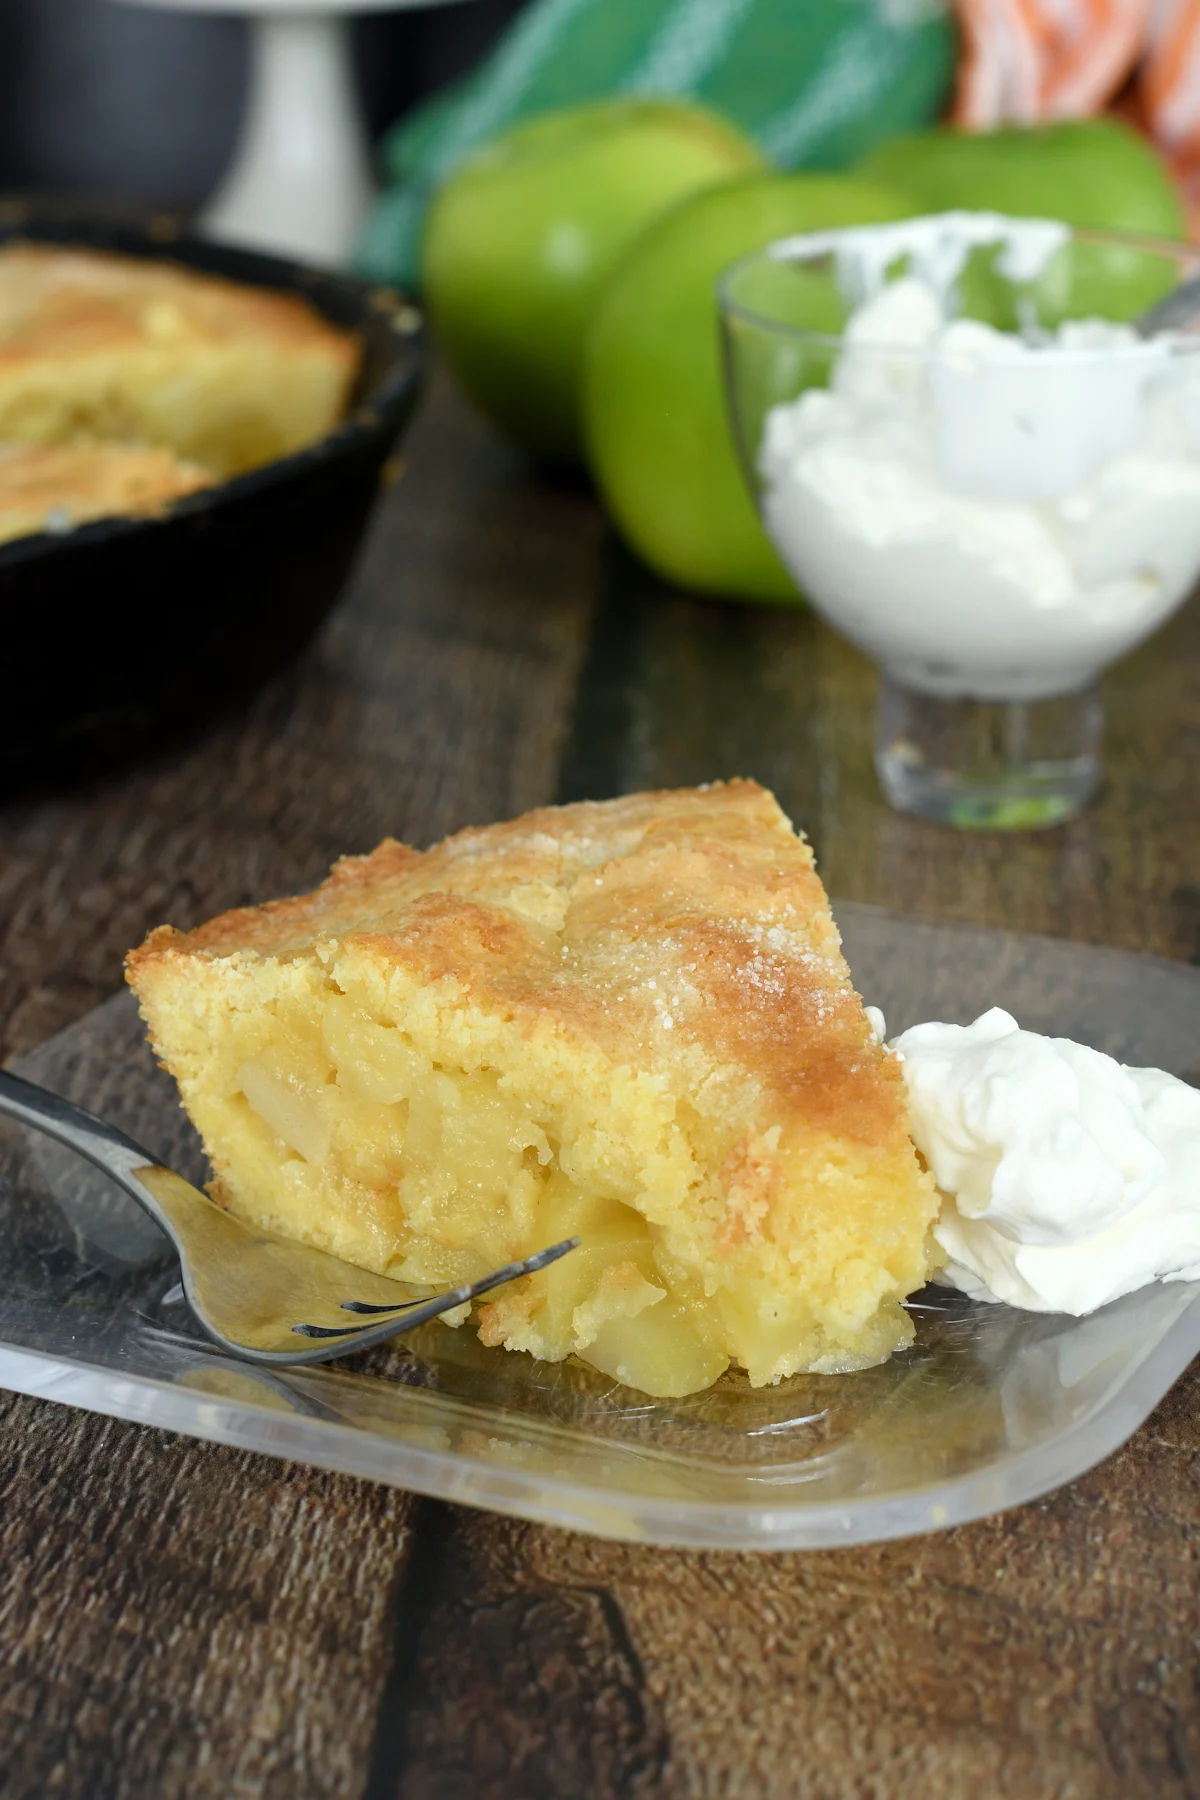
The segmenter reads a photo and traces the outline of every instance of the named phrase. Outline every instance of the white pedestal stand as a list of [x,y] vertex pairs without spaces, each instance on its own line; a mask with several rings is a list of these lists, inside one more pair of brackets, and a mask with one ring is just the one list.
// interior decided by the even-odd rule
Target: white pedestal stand
[[250,93],[232,165],[196,219],[197,228],[214,238],[334,268],[347,262],[374,193],[368,140],[351,63],[348,20],[351,14],[455,3],[451,0],[125,0],[130,3],[182,11],[246,14],[252,28]]

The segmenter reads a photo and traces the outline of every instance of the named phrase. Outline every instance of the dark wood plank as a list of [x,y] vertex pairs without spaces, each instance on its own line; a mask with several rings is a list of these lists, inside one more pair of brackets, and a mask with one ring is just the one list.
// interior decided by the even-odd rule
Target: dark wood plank
[[[379,1757],[368,1800],[488,1800],[495,1795],[537,1796],[537,1800],[574,1800],[578,1796],[649,1796],[661,1792],[670,1746],[664,1714],[626,1625],[621,1605],[611,1587],[557,1573],[547,1577],[530,1563],[525,1527],[429,1503],[420,1547],[426,1602],[420,1637],[404,1654],[405,1702],[394,1740],[394,1755]],[[575,1536],[549,1532],[545,1536],[573,1545]],[[387,1723],[381,1719],[381,1741],[387,1744]]]
[[0,1795],[69,1795],[91,1800],[312,1796],[337,1797],[361,1791],[391,1654],[397,1584],[409,1546],[410,1497],[384,1488],[18,1397],[0,1394],[0,1743]]

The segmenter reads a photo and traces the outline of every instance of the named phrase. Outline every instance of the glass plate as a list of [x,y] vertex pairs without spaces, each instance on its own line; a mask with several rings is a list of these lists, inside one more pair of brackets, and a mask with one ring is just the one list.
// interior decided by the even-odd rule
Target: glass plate
[[[815,1547],[886,1539],[968,1521],[1040,1495],[1106,1457],[1134,1430],[1200,1348],[1200,1285],[1154,1285],[1080,1321],[981,1305],[934,1286],[912,1299],[916,1344],[881,1367],[840,1377],[799,1377],[755,1391],[734,1371],[706,1392],[680,1400],[649,1400],[572,1361],[558,1366],[481,1346],[471,1332],[435,1325],[338,1365],[268,1374],[217,1351],[193,1327],[160,1232],[100,1174],[51,1142],[6,1126],[0,1139],[0,1383],[31,1394],[566,1527],[664,1544],[755,1549]],[[857,987],[886,1012],[890,1031],[931,1016],[964,1022],[998,1000],[1029,1027],[1073,1036],[1134,1063],[1159,1065],[1200,1083],[1200,971],[1178,964],[1013,934],[942,926],[845,904],[836,909]],[[152,1063],[131,998],[117,997],[19,1063],[20,1071],[109,1117],[193,1180],[203,1178],[203,1161],[166,1076]]]

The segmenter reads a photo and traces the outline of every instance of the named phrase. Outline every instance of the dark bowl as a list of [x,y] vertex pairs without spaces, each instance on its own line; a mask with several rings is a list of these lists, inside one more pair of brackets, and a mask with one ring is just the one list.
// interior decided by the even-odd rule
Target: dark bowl
[[425,357],[420,315],[404,296],[339,275],[195,239],[169,218],[134,224],[74,216],[46,203],[9,202],[0,206],[0,241],[15,238],[87,246],[173,262],[253,285],[300,294],[326,319],[359,335],[364,362],[345,422],[313,446],[174,503],[160,518],[104,518],[61,535],[39,534],[0,545],[0,793],[95,772],[236,705],[304,648],[339,596],[379,488],[381,474],[418,398]]

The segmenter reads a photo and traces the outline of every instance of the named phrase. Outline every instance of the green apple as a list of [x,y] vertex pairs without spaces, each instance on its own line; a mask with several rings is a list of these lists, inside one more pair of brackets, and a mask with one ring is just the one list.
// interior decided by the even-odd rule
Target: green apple
[[[1161,158],[1144,139],[1116,119],[1104,117],[1029,128],[1007,128],[988,133],[962,134],[946,127],[896,138],[870,152],[856,172],[908,194],[922,211],[964,208],[1059,219],[1070,225],[1169,238],[1184,237],[1186,220],[1180,196]],[[1042,325],[1052,327],[1065,319],[1093,316],[1129,321],[1167,292],[1180,277],[1176,263],[1150,250],[1076,242],[1059,254],[1026,293]],[[994,281],[975,257],[959,294],[963,310],[1006,329],[1017,327],[1010,285]]]
[[[908,217],[915,208],[881,187],[839,175],[800,174],[740,180],[686,200],[641,236],[604,291],[589,330],[584,369],[584,418],[587,458],[612,517],[631,547],[659,574],[678,585],[726,597],[796,603],[796,591],[765,536],[738,464],[723,394],[715,284],[727,264],[779,237],[801,232]],[[836,329],[823,285],[813,283],[810,326]]]
[[576,458],[580,452],[579,381],[584,329],[596,295],[626,249],[651,220],[686,194],[764,167],[762,155],[736,128],[699,106],[669,101],[631,99],[606,101],[540,117],[504,135],[456,172],[439,192],[431,209],[422,251],[422,282],[436,337],[464,386],[481,408],[515,440],[535,453],[556,458]]
[[1019,216],[1053,217],[1074,226],[1090,226],[1177,238],[1185,233],[1185,216],[1180,197],[1161,158],[1143,138],[1113,117],[1101,117],[1028,128],[1012,127],[985,133],[962,133],[947,127],[901,136],[880,145],[859,162],[854,173],[911,196],[922,211],[933,212],[956,208],[992,210]]

